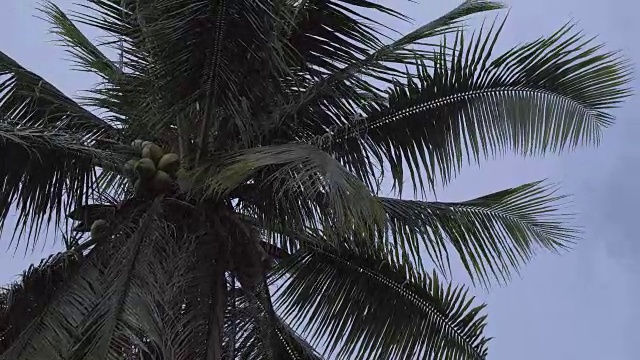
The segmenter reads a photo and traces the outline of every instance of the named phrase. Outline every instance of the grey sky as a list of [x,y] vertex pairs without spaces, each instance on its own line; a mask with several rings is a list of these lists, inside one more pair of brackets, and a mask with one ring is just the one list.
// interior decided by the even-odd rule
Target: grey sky
[[[560,158],[528,159],[508,158],[482,164],[481,169],[469,168],[445,190],[439,193],[439,199],[462,200],[526,182],[545,178],[562,183],[562,192],[573,194],[573,210],[579,213],[579,223],[585,227],[585,239],[571,252],[562,256],[542,254],[523,270],[521,276],[503,288],[494,288],[487,294],[477,290],[479,297],[489,303],[490,334],[495,337],[490,346],[490,360],[564,360],[569,359],[592,360],[630,360],[640,358],[640,349],[635,345],[640,339],[636,324],[640,323],[640,311],[634,301],[640,294],[640,245],[638,239],[636,212],[640,199],[637,183],[640,176],[640,147],[635,146],[640,130],[632,111],[639,103],[636,97],[630,99],[624,108],[616,112],[618,124],[606,131],[603,143],[599,149],[583,149]],[[640,61],[640,23],[636,16],[640,7],[633,0],[611,0],[604,2],[569,0],[542,0],[534,1],[514,0],[508,2],[512,9],[500,43],[500,49],[550,33],[571,19],[579,20],[578,26],[589,35],[599,35],[599,40],[607,43],[607,50],[623,49],[625,55],[635,61]],[[38,73],[69,94],[90,86],[93,79],[86,74],[68,71],[69,63],[60,59],[68,57],[62,49],[49,42],[53,37],[47,34],[47,24],[35,17],[36,0],[3,0],[0,4],[0,49]],[[21,252],[16,256],[2,252],[9,244],[6,230],[0,243],[0,283],[6,283],[30,263],[43,256],[40,252],[23,257]],[[457,1],[443,1],[423,0],[421,4],[395,0],[398,9],[409,14],[419,22],[430,20],[456,5]],[[61,7],[68,8],[72,0],[57,0]],[[50,241],[44,246],[44,253],[50,253],[54,242]],[[399,30],[410,30],[409,26],[398,23]],[[638,88],[637,80],[631,86]]]

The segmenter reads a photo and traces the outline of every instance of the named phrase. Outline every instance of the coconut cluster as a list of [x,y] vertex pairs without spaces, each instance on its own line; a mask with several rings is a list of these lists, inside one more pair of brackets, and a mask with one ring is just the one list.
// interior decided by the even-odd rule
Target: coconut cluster
[[170,153],[164,154],[162,149],[157,145],[152,142],[139,140],[134,140],[131,145],[140,150],[141,158],[134,158],[130,160],[125,164],[125,168],[133,184],[136,196],[144,196],[151,195],[155,196],[166,193],[171,190],[176,178],[176,173],[180,167],[180,160],[178,155],[174,153]]

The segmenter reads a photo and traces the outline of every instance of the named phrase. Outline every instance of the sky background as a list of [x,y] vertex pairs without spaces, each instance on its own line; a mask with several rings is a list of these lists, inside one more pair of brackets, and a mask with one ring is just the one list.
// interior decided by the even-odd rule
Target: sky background
[[[563,256],[540,254],[508,286],[492,288],[488,293],[477,289],[478,298],[489,303],[489,334],[495,338],[490,345],[490,360],[631,360],[640,359],[640,329],[640,308],[636,305],[640,292],[640,250],[637,210],[640,198],[640,147],[636,146],[640,128],[633,110],[638,108],[638,97],[632,97],[616,114],[618,124],[606,131],[599,149],[583,149],[556,158],[536,159],[507,158],[482,163],[480,168],[468,168],[449,186],[437,194],[440,200],[464,200],[531,181],[547,178],[562,185],[561,192],[574,195],[572,209],[579,214],[578,221],[584,228],[584,240]],[[497,50],[503,50],[518,43],[551,33],[570,20],[576,20],[587,35],[599,35],[598,41],[606,43],[609,50],[620,50],[635,63],[640,62],[640,22],[637,17],[640,5],[633,0],[586,1],[574,0],[506,1],[511,10]],[[68,94],[77,95],[78,90],[90,88],[95,79],[88,74],[70,71],[63,48],[56,46],[45,22],[36,18],[37,0],[0,0],[0,49]],[[61,246],[53,240],[39,243],[35,252],[24,255],[24,248],[16,254],[9,247],[10,232],[5,230],[0,239],[0,284],[13,280],[24,268]],[[418,4],[401,0],[394,0],[394,7],[422,23],[435,18],[460,2],[423,0]],[[405,32],[412,29],[411,25],[386,23],[392,27]],[[70,7],[72,0],[56,0],[64,10]],[[638,89],[637,79],[630,86]]]

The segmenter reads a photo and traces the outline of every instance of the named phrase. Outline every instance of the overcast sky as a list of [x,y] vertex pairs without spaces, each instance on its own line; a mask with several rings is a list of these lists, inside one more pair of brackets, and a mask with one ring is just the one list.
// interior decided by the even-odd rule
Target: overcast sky
[[[606,131],[602,145],[597,149],[584,149],[556,158],[522,160],[513,157],[482,164],[480,169],[472,168],[465,170],[457,180],[438,195],[441,200],[463,200],[524,183],[545,178],[562,183],[562,191],[573,195],[573,206],[585,231],[584,240],[569,253],[562,256],[542,254],[524,269],[521,276],[505,287],[492,289],[488,294],[478,290],[477,295],[489,304],[489,334],[495,337],[490,346],[490,360],[601,360],[640,360],[640,333],[636,324],[640,321],[640,308],[636,305],[640,290],[640,248],[636,210],[640,201],[640,149],[636,145],[640,128],[632,111],[638,107],[638,98],[631,98],[623,108],[616,112],[618,124]],[[620,49],[637,64],[640,57],[640,22],[637,17],[640,5],[631,0],[590,1],[569,0],[507,1],[512,9],[500,43],[499,49],[551,33],[573,18],[588,35],[599,35],[599,41],[605,42],[610,50]],[[0,5],[0,49],[30,69],[35,71],[68,94],[90,87],[94,79],[84,73],[69,72],[65,51],[51,43],[53,37],[47,34],[47,24],[34,17],[37,0],[1,0]],[[0,242],[0,283],[6,283],[30,264],[52,251],[56,244],[52,241],[45,243],[43,251],[26,255],[1,252],[9,245],[6,230]],[[460,2],[454,1],[422,0],[420,4],[395,0],[397,10],[410,14],[418,22],[429,21]],[[73,0],[57,0],[57,5],[68,9]],[[388,24],[406,32],[412,28],[405,24]],[[631,86],[638,88],[637,80]]]

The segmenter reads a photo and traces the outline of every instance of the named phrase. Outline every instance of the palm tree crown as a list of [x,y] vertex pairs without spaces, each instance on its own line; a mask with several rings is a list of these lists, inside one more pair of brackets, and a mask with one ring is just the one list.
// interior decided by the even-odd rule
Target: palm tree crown
[[[463,288],[440,280],[456,256],[477,285],[504,282],[540,249],[559,250],[571,244],[579,235],[565,223],[554,188],[538,181],[459,203],[426,201],[427,195],[453,178],[464,164],[511,150],[523,155],[548,153],[598,143],[602,130],[614,122],[610,112],[628,95],[629,65],[615,53],[603,51],[568,24],[553,34],[498,54],[493,50],[504,23],[495,23],[465,38],[461,22],[470,15],[503,8],[492,1],[466,0],[452,11],[400,37],[384,36],[384,18],[409,19],[392,9],[368,0],[89,0],[71,18],[50,1],[41,9],[80,70],[97,74],[101,81],[83,97],[74,100],[0,51],[0,227],[15,208],[18,216],[13,238],[30,243],[48,226],[63,228],[67,249],[24,272],[22,280],[0,292],[0,359],[352,359],[485,359],[488,351],[483,310]],[[378,196],[381,181],[392,182],[398,196],[407,181],[417,200]],[[95,45],[77,29],[77,22],[106,32],[108,41]]]

